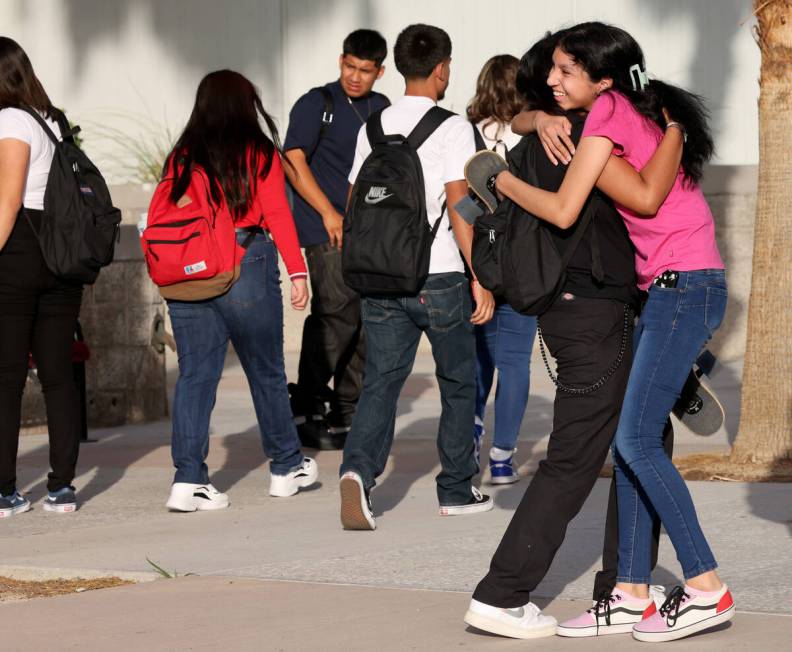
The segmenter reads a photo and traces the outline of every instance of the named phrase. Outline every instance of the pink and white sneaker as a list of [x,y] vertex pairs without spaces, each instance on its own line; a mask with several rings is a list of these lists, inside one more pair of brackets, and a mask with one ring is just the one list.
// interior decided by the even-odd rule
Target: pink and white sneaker
[[656,611],[656,606],[652,598],[640,599],[615,587],[611,594],[603,597],[599,600],[589,609],[579,616],[561,623],[557,626],[557,634],[566,637],[587,637],[611,634],[631,633],[635,624],[648,617]]
[[684,588],[679,586],[675,587],[657,612],[644,619],[633,628],[633,638],[645,642],[666,642],[682,638],[713,627],[730,620],[735,615],[735,605],[731,594],[726,585],[722,586],[720,590],[712,592],[698,591],[686,585]]

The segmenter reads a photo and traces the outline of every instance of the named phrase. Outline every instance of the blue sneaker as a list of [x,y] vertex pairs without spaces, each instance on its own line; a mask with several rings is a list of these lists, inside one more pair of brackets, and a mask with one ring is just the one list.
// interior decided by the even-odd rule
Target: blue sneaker
[[483,438],[486,431],[485,431],[482,418],[477,415],[476,414],[474,422],[474,431],[475,459],[477,467],[477,472],[480,471],[480,457]]
[[70,513],[76,511],[77,507],[75,493],[73,487],[67,486],[55,492],[49,492],[43,502],[43,508],[48,511],[63,513]]
[[508,484],[518,482],[520,477],[515,470],[513,464],[513,450],[507,459],[499,460],[494,460],[490,453],[489,461],[490,475],[491,473],[490,484],[494,485],[501,484]]
[[12,494],[6,496],[0,495],[0,518],[5,518],[30,510],[31,504],[29,500],[21,495],[16,489]]

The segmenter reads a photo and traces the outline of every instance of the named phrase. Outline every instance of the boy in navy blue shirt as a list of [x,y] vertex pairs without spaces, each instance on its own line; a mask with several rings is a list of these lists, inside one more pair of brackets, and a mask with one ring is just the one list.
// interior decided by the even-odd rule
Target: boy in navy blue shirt
[[[293,169],[284,166],[294,191],[294,215],[301,246],[305,249],[312,290],[311,313],[305,320],[297,383],[289,385],[295,419],[303,446],[324,449],[343,448],[362,385],[364,345],[360,316],[360,297],[344,284],[341,271],[341,251],[349,172],[352,168],[358,131],[370,115],[390,104],[385,96],[371,91],[375,81],[382,76],[387,48],[384,38],[377,31],[361,29],[347,35],[339,61],[340,79],[311,90],[298,99],[291,111],[284,149]],[[330,413],[326,414],[325,402],[330,402]],[[333,390],[327,385],[332,378]]]

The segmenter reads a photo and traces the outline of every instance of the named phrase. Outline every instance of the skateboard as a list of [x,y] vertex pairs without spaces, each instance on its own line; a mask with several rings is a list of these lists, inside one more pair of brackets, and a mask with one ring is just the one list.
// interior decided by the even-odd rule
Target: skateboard
[[500,172],[510,169],[505,159],[497,153],[487,150],[483,150],[478,152],[467,161],[464,172],[469,188],[490,213],[494,213],[499,203],[494,190],[494,179]]
[[711,388],[701,383],[702,376],[710,376],[717,361],[715,357],[709,350],[705,350],[699,357],[690,372],[672,412],[683,424],[695,434],[703,436],[710,436],[719,430],[725,419],[724,408]]

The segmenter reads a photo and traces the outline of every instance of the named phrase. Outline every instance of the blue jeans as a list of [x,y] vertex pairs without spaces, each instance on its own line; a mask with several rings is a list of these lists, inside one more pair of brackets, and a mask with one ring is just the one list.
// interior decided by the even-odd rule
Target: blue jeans
[[528,399],[530,383],[530,362],[537,325],[536,317],[523,315],[515,311],[509,304],[504,302],[497,306],[493,319],[489,322],[475,328],[477,356],[477,382],[476,415],[483,419],[487,401],[493,381],[495,369],[499,372],[495,398],[495,421],[493,446],[505,450],[511,450],[515,447]]
[[648,299],[635,332],[636,350],[613,448],[617,491],[619,540],[617,581],[645,585],[650,581],[652,526],[653,514],[658,515],[673,544],[685,578],[691,578],[716,568],[717,564],[700,527],[688,489],[676,468],[664,451],[662,437],[666,421],[699,352],[722,322],[727,300],[724,270],[701,270],[680,273],[676,289],[651,286]]
[[[176,471],[174,481],[201,484],[209,482],[205,460],[208,453],[210,416],[215,403],[217,386],[222,374],[229,339],[233,344],[249,384],[265,453],[271,460],[271,473],[282,475],[302,463],[303,458],[289,403],[283,357],[283,311],[276,248],[266,235],[257,234],[242,260],[240,277],[226,294],[208,300],[193,302],[169,301],[168,305],[177,347],[179,370],[173,405],[172,457]],[[240,234],[236,237],[241,242],[248,234]]]
[[442,406],[437,443],[442,469],[436,478],[438,499],[441,505],[462,505],[471,499],[471,479],[477,472],[471,428],[474,418],[475,392],[475,342],[471,318],[471,299],[465,275],[454,272],[429,276],[418,296],[386,299],[364,298],[362,302],[362,317],[367,347],[363,389],[346,443],[340,473],[354,471],[361,476],[366,490],[370,490],[384,469],[393,442],[398,397],[405,381],[411,372],[421,334],[426,333],[431,344],[440,389]]

